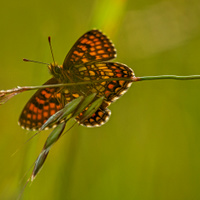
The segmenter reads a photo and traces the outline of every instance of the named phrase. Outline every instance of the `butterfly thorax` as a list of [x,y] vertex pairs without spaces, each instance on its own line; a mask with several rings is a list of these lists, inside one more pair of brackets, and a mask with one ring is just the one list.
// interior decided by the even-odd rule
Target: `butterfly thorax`
[[51,63],[48,67],[50,71],[51,74],[58,80],[60,81],[58,82],[70,82],[70,78],[66,71],[63,70],[63,66],[61,65],[56,64],[58,63]]

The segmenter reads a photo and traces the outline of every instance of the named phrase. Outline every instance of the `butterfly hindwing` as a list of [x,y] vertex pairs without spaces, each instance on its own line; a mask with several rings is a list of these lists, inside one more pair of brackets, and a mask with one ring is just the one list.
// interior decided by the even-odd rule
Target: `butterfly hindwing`
[[89,63],[103,61],[107,61],[116,57],[116,50],[114,46],[110,40],[101,31],[97,30],[91,30],[80,37],[71,49],[67,55],[64,61],[63,65],[64,69],[70,69],[76,67],[85,63]]
[[81,115],[77,116],[76,119],[79,124],[83,126],[90,127],[98,127],[104,124],[109,120],[111,113],[111,111],[107,108],[103,108],[103,106],[99,106],[101,107],[89,118],[83,121],[81,121]]

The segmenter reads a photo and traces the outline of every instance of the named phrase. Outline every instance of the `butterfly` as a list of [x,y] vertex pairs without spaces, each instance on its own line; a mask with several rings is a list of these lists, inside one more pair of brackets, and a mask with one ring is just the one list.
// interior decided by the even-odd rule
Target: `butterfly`
[[[39,130],[42,125],[46,122],[48,118],[64,107],[67,103],[80,96],[86,96],[92,93],[97,93],[96,98],[103,96],[105,97],[103,102],[99,108],[90,118],[83,121],[81,119],[81,113],[76,118],[77,122],[82,125],[88,127],[95,127],[100,126],[107,122],[112,112],[107,107],[125,93],[131,85],[131,80],[134,76],[133,70],[124,64],[116,62],[108,61],[116,57],[116,50],[113,44],[104,33],[98,30],[91,30],[82,35],[73,46],[67,55],[62,66],[54,62],[47,66],[48,67],[53,77],[47,81],[44,85],[63,83],[81,82],[86,81],[103,80],[100,82],[95,82],[91,84],[83,85],[77,85],[65,87],[45,88],[39,89],[31,98],[27,103],[24,108],[19,119],[19,125],[23,128],[29,130]],[[120,80],[106,81],[110,78],[130,78],[130,81],[121,79]],[[48,128],[53,128],[49,126]]]

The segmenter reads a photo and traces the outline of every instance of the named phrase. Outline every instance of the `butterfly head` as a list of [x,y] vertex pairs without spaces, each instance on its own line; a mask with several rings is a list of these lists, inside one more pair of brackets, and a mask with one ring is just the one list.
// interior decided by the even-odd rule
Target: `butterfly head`
[[57,63],[54,62],[49,65],[48,66],[49,69],[51,74],[56,78],[59,79],[63,78],[62,77],[62,73],[63,69],[62,71],[62,66],[57,64]]

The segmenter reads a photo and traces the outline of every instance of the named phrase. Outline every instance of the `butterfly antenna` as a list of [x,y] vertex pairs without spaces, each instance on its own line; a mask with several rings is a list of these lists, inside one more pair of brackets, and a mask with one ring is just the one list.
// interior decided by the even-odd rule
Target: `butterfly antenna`
[[25,59],[24,57],[23,61],[28,62],[32,62],[42,64],[49,65],[49,63],[42,62],[33,60]]
[[48,40],[49,44],[52,56],[54,64],[55,64],[55,58],[54,60],[53,50],[51,42],[51,37],[49,35]]

